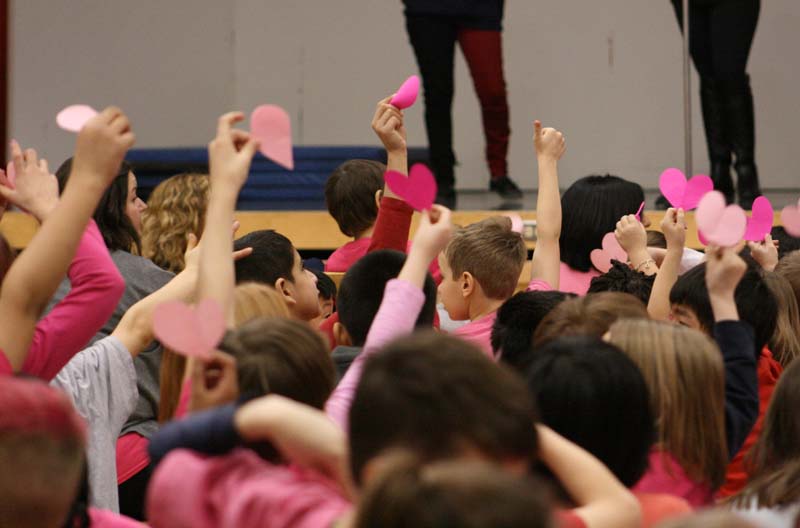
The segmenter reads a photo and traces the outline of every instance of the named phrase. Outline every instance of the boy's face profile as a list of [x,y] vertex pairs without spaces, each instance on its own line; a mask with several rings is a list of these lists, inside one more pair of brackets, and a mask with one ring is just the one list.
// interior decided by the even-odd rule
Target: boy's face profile
[[675,323],[706,333],[707,333],[700,323],[694,311],[688,306],[681,304],[671,304],[670,320]]
[[310,271],[305,269],[303,262],[298,252],[294,250],[294,262],[292,270],[292,282],[287,283],[287,287],[291,289],[292,296],[296,303],[294,306],[289,308],[297,318],[308,321],[313,319],[320,315],[321,310],[319,299],[319,293],[316,285],[317,279],[315,275]]
[[442,280],[438,287],[438,293],[439,299],[443,304],[450,318],[455,321],[467,320],[469,318],[468,307],[461,290],[460,282],[453,276],[452,269],[450,268],[444,253],[440,253],[438,258],[441,275]]

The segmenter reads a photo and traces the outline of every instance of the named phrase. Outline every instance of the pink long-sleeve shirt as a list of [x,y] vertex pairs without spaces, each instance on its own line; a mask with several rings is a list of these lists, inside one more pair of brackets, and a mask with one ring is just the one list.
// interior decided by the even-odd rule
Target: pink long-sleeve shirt
[[[73,287],[68,295],[46,316],[37,323],[27,357],[20,371],[50,382],[73,356],[85,348],[89,341],[111,316],[125,289],[125,282],[111,259],[102,237],[94,221],[90,221],[81,239],[67,274]],[[11,366],[4,356],[0,360],[0,373],[12,374]]]

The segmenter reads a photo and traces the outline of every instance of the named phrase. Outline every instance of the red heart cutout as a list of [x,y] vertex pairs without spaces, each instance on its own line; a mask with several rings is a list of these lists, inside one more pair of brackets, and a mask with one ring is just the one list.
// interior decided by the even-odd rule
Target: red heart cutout
[[433,204],[437,193],[437,185],[433,174],[428,167],[423,164],[416,164],[411,167],[410,173],[408,177],[399,172],[390,170],[385,173],[385,180],[390,189],[413,208],[419,211],[429,210]]
[[702,197],[707,193],[713,190],[713,182],[709,176],[703,175],[695,175],[688,182],[683,172],[675,168],[671,168],[664,171],[659,178],[659,188],[661,192],[674,208],[681,208],[687,211],[697,207]]
[[791,205],[784,208],[781,214],[781,221],[785,231],[794,237],[800,237],[800,201],[799,199],[797,206]]
[[744,236],[745,240],[759,242],[763,241],[766,235],[770,233],[774,220],[774,210],[769,200],[763,196],[759,196],[753,203],[751,209],[751,215],[748,219],[746,232]]
[[612,266],[612,259],[625,263],[627,260],[627,253],[620,245],[614,233],[610,232],[605,235],[602,240],[602,249],[595,249],[591,251],[590,258],[593,265],[602,273],[608,272]]
[[180,354],[189,357],[197,357],[205,359],[211,358],[211,352],[218,346],[226,331],[226,324],[223,312],[217,302],[210,299],[206,299],[194,308],[179,301],[164,302],[155,309],[153,315],[153,328],[155,336],[163,345]]

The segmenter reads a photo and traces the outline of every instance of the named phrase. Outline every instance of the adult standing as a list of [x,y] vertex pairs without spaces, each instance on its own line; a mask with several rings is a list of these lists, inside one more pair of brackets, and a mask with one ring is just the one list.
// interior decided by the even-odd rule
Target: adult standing
[[[689,38],[691,55],[700,77],[700,93],[712,178],[716,189],[724,193],[728,202],[734,201],[734,187],[731,175],[731,164],[735,157],[734,167],[737,174],[736,190],[739,204],[746,209],[750,209],[755,198],[761,194],[755,159],[755,125],[753,97],[747,65],[760,11],[760,0],[689,0]],[[683,0],[671,0],[679,21],[683,20]]]
[[430,158],[439,188],[437,202],[451,207],[455,204],[454,177],[455,156],[452,145],[452,103],[454,92],[454,63],[456,42],[460,46],[467,62],[480,103],[486,144],[486,156],[491,176],[490,189],[505,198],[521,198],[521,192],[515,183],[508,177],[507,156],[510,132],[508,103],[503,68],[501,31],[505,0],[403,0],[405,6],[406,26],[422,78],[425,98],[425,118],[430,150]]

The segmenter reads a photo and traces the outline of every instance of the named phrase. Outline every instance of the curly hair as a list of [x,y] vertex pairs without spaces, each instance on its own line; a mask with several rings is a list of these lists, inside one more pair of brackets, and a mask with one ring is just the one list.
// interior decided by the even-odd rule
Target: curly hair
[[208,201],[209,181],[207,174],[186,173],[171,177],[161,182],[153,191],[148,200],[148,208],[144,211],[142,221],[142,255],[164,269],[178,273],[184,268],[184,255],[187,243],[187,235],[192,232],[199,238],[203,232],[205,213]]

